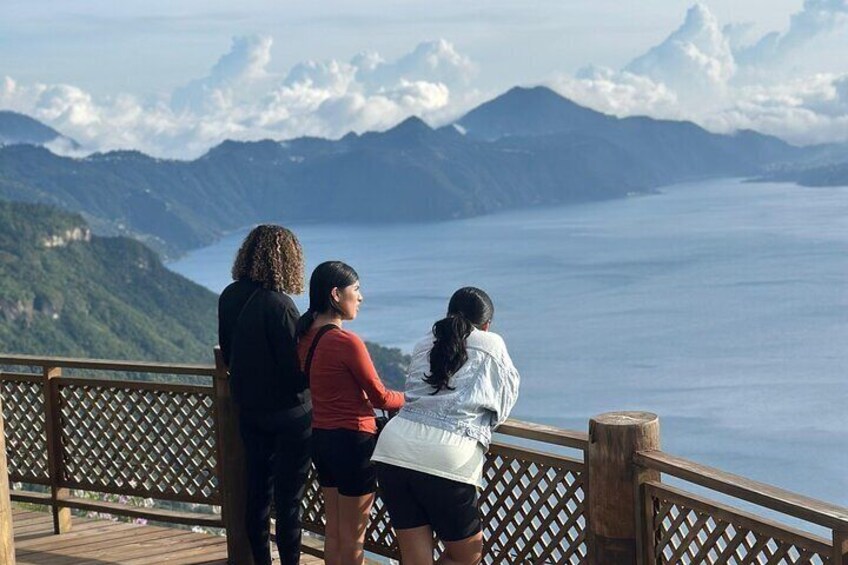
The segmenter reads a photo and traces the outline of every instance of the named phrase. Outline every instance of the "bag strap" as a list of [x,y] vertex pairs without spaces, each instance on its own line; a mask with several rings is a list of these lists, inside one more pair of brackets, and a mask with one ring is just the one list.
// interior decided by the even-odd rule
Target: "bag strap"
[[[240,310],[235,322],[231,330],[231,334],[230,338],[232,344],[235,340],[235,336],[238,330],[239,324],[247,307],[257,294],[257,293],[263,287],[259,286],[252,292],[248,299],[244,304]],[[232,359],[232,353],[231,357],[230,362]],[[226,364],[229,365],[229,362]]]
[[328,324],[321,327],[312,342],[305,362],[304,373],[309,379],[311,366],[314,354],[319,341],[328,332],[339,327],[333,324],[332,324]]
[[249,305],[262,287],[260,286],[254,290],[245,303],[242,307],[238,315],[233,329],[233,334],[237,330],[240,322],[248,305]]

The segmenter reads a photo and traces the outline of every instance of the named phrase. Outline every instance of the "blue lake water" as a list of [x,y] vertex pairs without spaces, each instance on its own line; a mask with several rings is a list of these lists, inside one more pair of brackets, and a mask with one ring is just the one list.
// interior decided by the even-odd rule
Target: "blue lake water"
[[[358,319],[348,326],[372,341],[408,350],[444,312],[449,295],[459,286],[474,285],[488,290],[496,305],[493,330],[503,335],[523,379],[520,399],[513,417],[584,430],[589,416],[612,410],[649,410],[661,415],[663,448],[675,454],[848,507],[848,188],[806,188],[785,184],[746,184],[736,180],[718,180],[664,188],[659,195],[568,207],[540,208],[446,223],[378,226],[338,225],[292,225],[304,246],[310,269],[323,260],[340,259],[352,264],[360,274],[365,300]],[[245,229],[169,265],[172,269],[217,292],[229,283],[229,269]]]

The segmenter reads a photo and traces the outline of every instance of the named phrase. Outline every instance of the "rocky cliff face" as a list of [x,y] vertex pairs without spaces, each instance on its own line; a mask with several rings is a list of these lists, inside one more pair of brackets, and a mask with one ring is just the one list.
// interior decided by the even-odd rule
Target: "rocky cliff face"
[[91,232],[89,228],[85,227],[77,227],[72,229],[67,230],[61,234],[57,235],[51,235],[43,239],[42,242],[43,247],[47,248],[66,247],[70,242],[77,241],[89,242],[91,239]]
[[9,321],[15,321],[19,319],[23,319],[28,322],[32,320],[34,313],[33,301],[28,301],[18,300],[12,301],[0,298],[0,318]]
[[31,299],[7,300],[0,297],[0,320],[10,322],[21,321],[27,328],[37,316],[52,320],[58,320],[61,316],[63,299],[61,297],[57,300],[52,300],[42,296],[36,296]]

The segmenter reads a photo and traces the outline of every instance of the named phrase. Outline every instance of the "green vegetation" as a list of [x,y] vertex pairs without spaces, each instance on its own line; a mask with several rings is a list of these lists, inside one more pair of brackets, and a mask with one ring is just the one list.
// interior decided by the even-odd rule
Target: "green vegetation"
[[[82,216],[39,205],[0,202],[0,341],[4,353],[11,353],[187,363],[212,363],[212,346],[217,340],[217,298],[214,293],[168,270],[153,251],[128,237],[92,237]],[[380,373],[393,388],[401,386],[408,358],[399,351],[369,344],[369,349]]]
[[406,376],[406,370],[410,362],[410,356],[403,353],[400,349],[383,347],[373,343],[366,343],[369,352],[381,378],[387,387],[396,390],[403,390]]
[[126,238],[105,238],[88,235],[88,227],[81,217],[38,205],[0,203],[0,341],[5,352],[18,353],[179,362],[212,361],[211,346],[215,341],[216,302],[214,294],[165,268],[155,253],[140,243]]

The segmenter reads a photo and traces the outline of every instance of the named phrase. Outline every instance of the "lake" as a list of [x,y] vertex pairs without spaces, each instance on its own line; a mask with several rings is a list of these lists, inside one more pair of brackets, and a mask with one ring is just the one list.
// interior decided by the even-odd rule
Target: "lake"
[[[503,335],[523,380],[515,417],[585,431],[589,416],[612,410],[648,410],[660,414],[665,451],[848,507],[848,209],[848,188],[807,188],[786,184],[747,184],[733,178],[666,187],[657,195],[557,208],[537,208],[444,223],[401,225],[290,225],[304,246],[310,269],[321,261],[340,258],[358,270],[365,299],[358,319],[348,326],[368,340],[408,350],[444,312],[450,294],[460,286],[477,285],[492,295],[496,310],[492,330]],[[229,269],[246,229],[170,264],[171,269],[217,292],[229,283]]]

